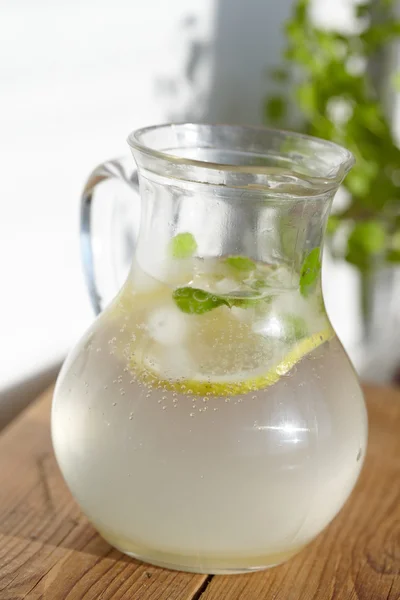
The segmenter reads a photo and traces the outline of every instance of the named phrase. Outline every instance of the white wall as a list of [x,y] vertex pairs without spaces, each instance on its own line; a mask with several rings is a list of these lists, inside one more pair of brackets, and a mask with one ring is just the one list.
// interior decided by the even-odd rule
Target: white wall
[[168,79],[182,79],[190,36],[201,36],[205,43],[211,32],[213,5],[209,0],[149,0],[145,2],[88,0],[63,1],[29,0],[4,0],[0,5],[0,152],[2,165],[0,181],[1,212],[0,227],[0,249],[2,282],[0,316],[1,346],[0,389],[59,360],[93,317],[82,278],[79,259],[78,218],[79,195],[86,176],[97,163],[107,158],[127,153],[126,136],[133,128],[167,120],[172,104],[177,107],[191,100],[190,92],[183,85],[173,96],[164,89]]
[[[1,354],[0,367],[0,390],[58,362],[93,318],[81,272],[78,233],[79,194],[88,173],[99,161],[127,153],[126,134],[134,128],[171,119],[180,120],[187,118],[256,123],[261,122],[261,101],[267,89],[265,69],[278,63],[283,41],[280,31],[282,22],[289,14],[291,0],[179,0],[115,1],[95,0],[4,0],[0,5],[0,152],[1,160],[0,195],[1,199],[0,248],[2,281],[0,307]],[[346,325],[341,334],[350,331]]]

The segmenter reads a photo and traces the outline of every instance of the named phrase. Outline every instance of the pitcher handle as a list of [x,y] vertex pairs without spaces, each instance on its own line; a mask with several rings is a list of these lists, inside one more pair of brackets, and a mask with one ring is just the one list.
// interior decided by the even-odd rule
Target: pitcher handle
[[86,182],[81,198],[80,231],[81,253],[85,278],[93,308],[96,314],[100,313],[121,288],[130,266],[139,226],[140,202],[131,202],[132,191],[139,193],[138,176],[131,157],[106,161],[95,168]]

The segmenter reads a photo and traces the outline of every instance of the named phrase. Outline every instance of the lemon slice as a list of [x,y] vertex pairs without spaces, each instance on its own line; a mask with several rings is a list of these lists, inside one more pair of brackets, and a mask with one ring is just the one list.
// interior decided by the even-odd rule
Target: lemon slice
[[290,350],[282,360],[265,372],[259,370],[255,372],[245,372],[227,375],[209,376],[200,375],[193,378],[164,379],[158,370],[156,364],[145,360],[140,363],[131,361],[131,367],[145,385],[188,395],[215,396],[235,396],[257,391],[272,385],[289,372],[300,360],[334,336],[334,331],[329,327],[300,341]]

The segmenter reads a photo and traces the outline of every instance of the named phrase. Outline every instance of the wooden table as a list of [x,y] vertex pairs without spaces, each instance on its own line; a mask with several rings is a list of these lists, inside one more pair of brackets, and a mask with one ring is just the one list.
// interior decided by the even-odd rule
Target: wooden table
[[370,437],[366,461],[361,477],[351,498],[334,522],[307,548],[288,563],[270,570],[253,574],[232,576],[209,576],[167,571],[130,559],[108,545],[90,526],[70,496],[58,470],[52,451],[49,428],[50,389],[0,435],[0,600],[141,600],[400,600],[400,391],[384,388],[367,388],[366,393],[370,422]]

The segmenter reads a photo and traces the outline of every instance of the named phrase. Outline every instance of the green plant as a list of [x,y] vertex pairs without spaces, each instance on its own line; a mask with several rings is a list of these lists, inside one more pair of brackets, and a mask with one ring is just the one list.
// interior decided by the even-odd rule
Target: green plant
[[[400,37],[400,21],[395,19],[392,12],[394,0],[381,0],[374,4],[364,3],[357,5],[358,33],[344,34],[315,27],[309,16],[309,0],[296,0],[291,19],[286,24],[287,45],[282,68],[273,70],[271,77],[281,92],[266,99],[265,106],[265,121],[285,127],[293,100],[301,112],[302,123],[301,128],[304,132],[339,143],[349,149],[355,155],[356,163],[344,182],[349,198],[348,206],[331,217],[328,224],[328,233],[335,249],[335,238],[345,240],[341,252],[347,261],[355,265],[363,274],[367,274],[378,260],[400,263],[400,151],[395,142],[388,120],[385,115],[375,68],[382,53],[392,41]],[[392,78],[392,84],[400,88],[400,78],[398,74]]]

